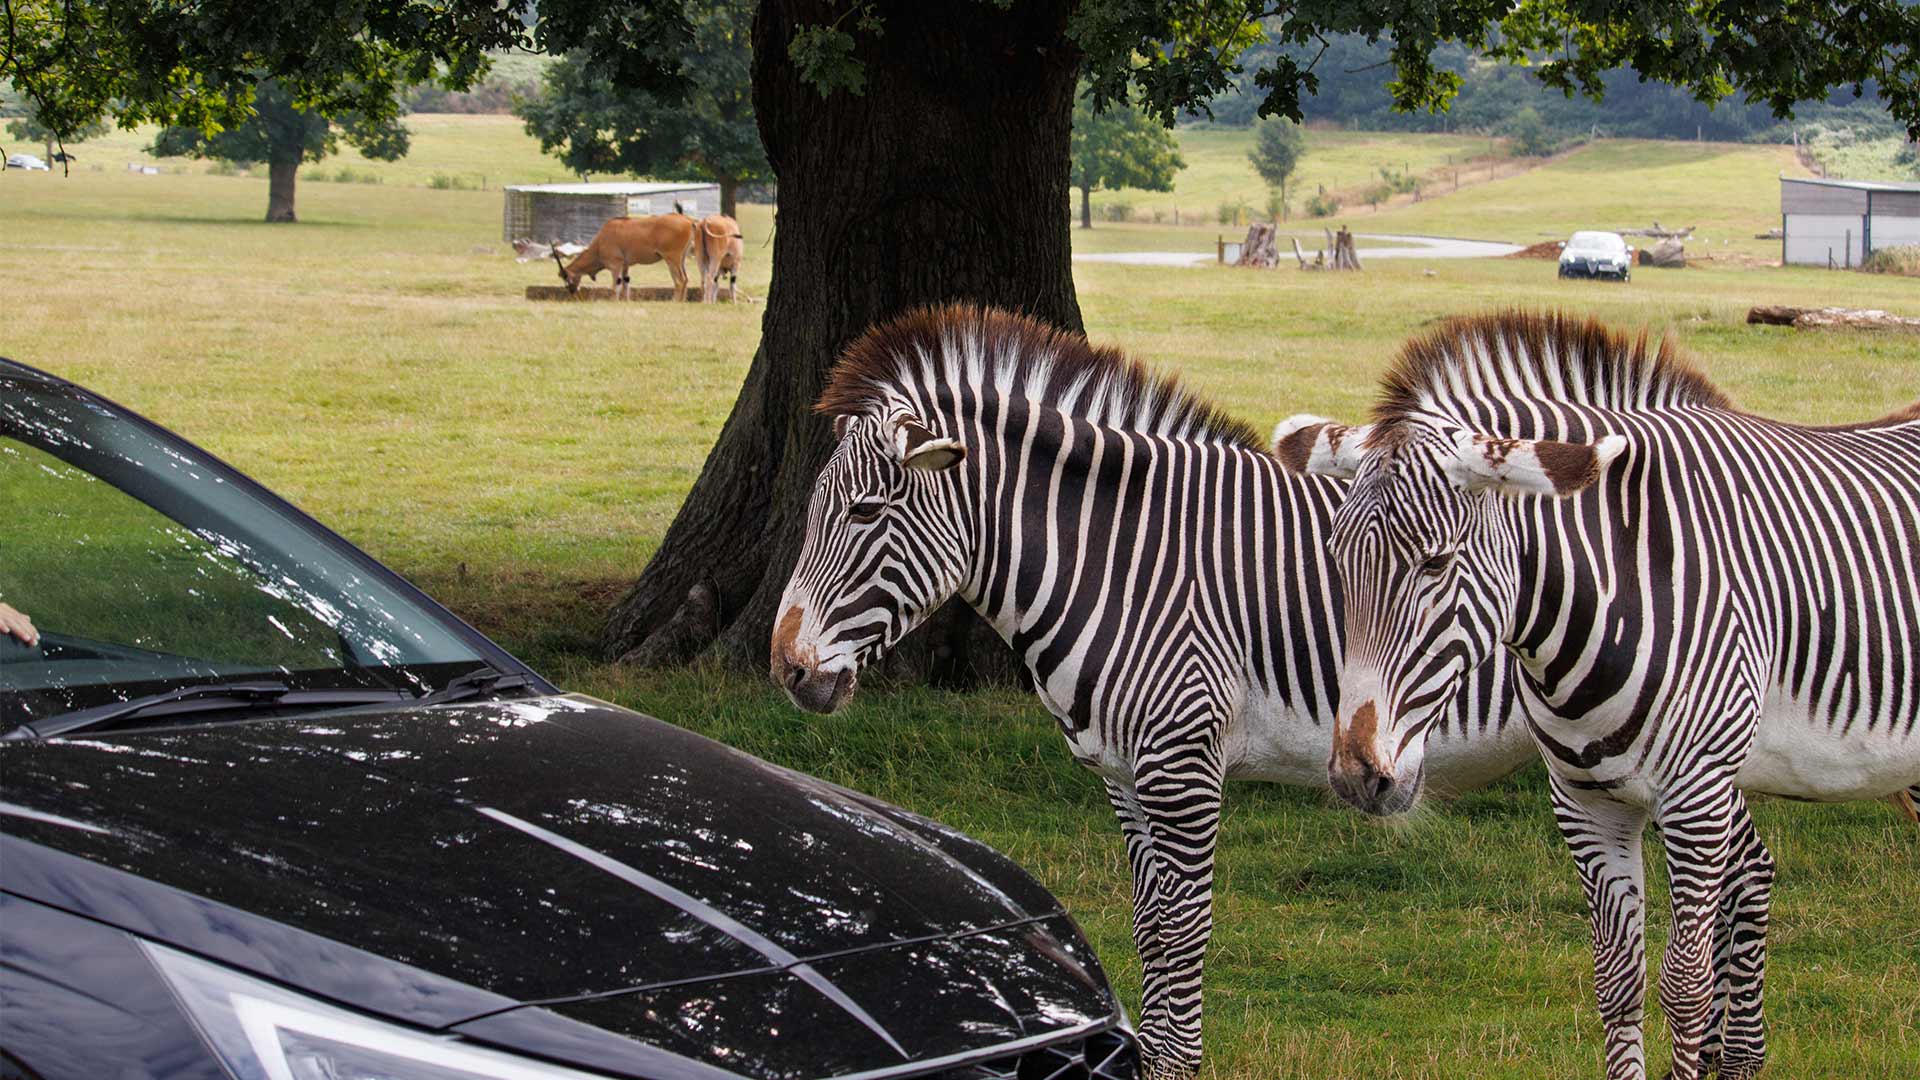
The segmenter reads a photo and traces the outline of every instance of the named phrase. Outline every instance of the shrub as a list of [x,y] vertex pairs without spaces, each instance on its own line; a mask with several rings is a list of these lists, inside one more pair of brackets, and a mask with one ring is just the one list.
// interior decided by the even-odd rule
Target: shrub
[[249,176],[252,163],[230,161],[222,159],[215,159],[208,170],[211,175],[233,177],[233,176],[244,177]]
[[1920,277],[1920,245],[1906,245],[1876,249],[1862,263],[1860,269],[1864,272]]
[[1516,150],[1524,156],[1550,156],[1556,149],[1557,139],[1537,110],[1530,105],[1518,110],[1507,125],[1507,132],[1513,139]]
[[1134,207],[1130,201],[1121,199],[1112,199],[1102,204],[1102,213],[1106,220],[1114,222],[1127,222],[1134,219]]
[[1380,183],[1370,187],[1364,192],[1363,197],[1376,211],[1381,204],[1388,200],[1393,194],[1392,188],[1387,183]]
[[1321,192],[1316,194],[1309,198],[1306,204],[1306,211],[1309,217],[1317,218],[1332,217],[1342,209],[1342,202],[1338,197]]
[[428,186],[433,189],[440,190],[477,190],[477,184],[468,178],[463,176],[437,172],[430,178]]
[[1397,171],[1383,165],[1379,170],[1383,183],[1395,194],[1413,194],[1417,197],[1422,189],[1423,181],[1409,171],[1402,170]]
[[1218,224],[1237,226],[1244,223],[1245,216],[1253,210],[1252,204],[1242,196],[1235,196],[1218,204],[1216,211]]
[[1268,217],[1276,221],[1285,219],[1290,216],[1291,209],[1290,200],[1284,197],[1278,188],[1269,188],[1265,209]]

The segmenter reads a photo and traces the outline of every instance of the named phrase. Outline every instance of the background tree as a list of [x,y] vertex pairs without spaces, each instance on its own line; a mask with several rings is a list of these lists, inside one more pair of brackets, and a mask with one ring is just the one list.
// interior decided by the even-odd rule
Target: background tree
[[395,161],[409,150],[409,134],[397,115],[329,117],[316,110],[297,108],[286,88],[269,78],[254,87],[254,113],[241,122],[210,134],[196,127],[172,126],[161,130],[149,151],[158,156],[189,156],[249,164],[265,161],[269,166],[269,204],[266,215],[267,222],[296,222],[295,201],[297,173],[301,164],[319,161],[337,151],[342,136],[369,158]]
[[[914,304],[969,299],[1014,308],[1070,329],[1080,329],[1066,217],[1076,79],[1084,72],[1096,104],[1133,101],[1163,122],[1247,81],[1264,94],[1256,111],[1296,119],[1319,84],[1320,45],[1343,32],[1390,41],[1391,98],[1401,110],[1445,109],[1462,80],[1438,55],[1449,42],[1499,61],[1528,61],[1545,85],[1600,96],[1607,72],[1626,67],[1712,102],[1737,93],[1780,114],[1844,88],[1878,85],[1894,118],[1920,136],[1920,7],[1893,0],[1809,0],[1793,5],[1627,3],[1571,6],[1558,0],[1470,0],[1434,6],[1335,0],[1279,12],[1262,0],[761,0],[753,23],[753,93],[762,140],[780,187],[780,216],[760,348],[706,465],[654,557],[605,625],[609,652],[655,663],[711,649],[745,663],[764,664],[777,595],[797,550],[812,479],[831,449],[831,429],[808,410],[841,348],[868,325]],[[209,0],[180,6],[141,0],[7,0],[16,18],[0,29],[0,71],[50,116],[187,123],[243,118],[248,108],[227,92],[259,70],[283,79],[303,106],[368,115],[403,86],[437,77],[464,88],[484,66],[486,49],[584,50],[616,86],[672,94],[691,38],[686,0],[540,0],[535,23],[532,0],[337,0],[324,6]],[[919,640],[932,657],[972,632],[965,620],[939,618]],[[1242,62],[1265,24],[1281,50],[1249,67]]]
[[515,110],[545,152],[554,154],[576,173],[621,173],[670,180],[709,180],[720,185],[722,213],[735,216],[739,186],[773,179],[755,120],[752,102],[750,28],[757,0],[717,0],[687,7],[693,42],[684,57],[683,101],[675,104],[647,91],[620,86],[587,53],[570,54],[547,68],[541,94],[517,102]]
[[65,143],[79,143],[105,134],[107,129],[105,124],[96,120],[63,135],[41,121],[38,116],[31,113],[8,120],[7,132],[14,138],[40,143],[44,146],[45,159],[49,162],[56,161],[56,145],[64,149]]
[[1268,117],[1260,121],[1256,127],[1254,147],[1248,152],[1248,157],[1261,177],[1270,185],[1279,189],[1279,203],[1283,216],[1288,205],[1287,182],[1306,152],[1306,142],[1303,131],[1297,123],[1277,117]]
[[1070,144],[1070,184],[1080,192],[1081,228],[1091,228],[1090,192],[1097,188],[1114,189],[1130,187],[1154,191],[1171,191],[1174,175],[1185,166],[1172,133],[1129,102],[1117,101],[1098,111],[1083,93],[1075,99]]
[[1506,131],[1514,140],[1515,148],[1521,155],[1543,157],[1551,155],[1556,147],[1557,141],[1538,110],[1530,105],[1517,110],[1505,125]]

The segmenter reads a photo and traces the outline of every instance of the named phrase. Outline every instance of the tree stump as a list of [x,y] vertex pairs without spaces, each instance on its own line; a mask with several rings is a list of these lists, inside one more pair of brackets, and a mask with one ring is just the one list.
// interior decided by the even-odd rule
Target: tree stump
[[1272,223],[1256,222],[1250,225],[1236,265],[1242,267],[1273,269],[1277,267],[1278,258],[1276,229]]
[[1344,225],[1337,233],[1327,232],[1331,254],[1330,268],[1336,271],[1359,271],[1363,269],[1355,246],[1353,234]]

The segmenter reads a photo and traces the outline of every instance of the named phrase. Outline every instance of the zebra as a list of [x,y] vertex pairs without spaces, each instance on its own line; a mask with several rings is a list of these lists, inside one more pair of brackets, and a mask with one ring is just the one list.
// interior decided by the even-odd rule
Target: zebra
[[[1149,1077],[1190,1077],[1200,1062],[1201,971],[1211,925],[1213,866],[1224,778],[1326,786],[1339,640],[1339,588],[1320,552],[1345,484],[1287,474],[1252,428],[1119,353],[1014,314],[957,306],[916,311],[872,330],[845,352],[816,408],[833,417],[838,443],[815,484],[802,548],[780,603],[771,645],[771,677],[800,708],[829,713],[854,693],[859,672],[952,596],[964,597],[1016,651],[1078,761],[1100,773],[1125,840],[1133,884],[1133,928],[1144,980],[1139,1039]],[[1493,661],[1434,734],[1433,778],[1451,788],[1478,787],[1510,772],[1534,757],[1524,725],[1511,720],[1504,660]]]
[[1549,770],[1552,806],[1589,901],[1597,995],[1609,1080],[1645,1077],[1642,1025],[1645,957],[1640,836],[1650,818],[1660,830],[1671,881],[1672,933],[1663,960],[1659,995],[1673,1038],[1673,1077],[1752,1078],[1765,1062],[1763,997],[1768,901],[1776,868],[1749,815],[1746,792],[1825,800],[1888,796],[1912,815],[1920,796],[1920,403],[1873,423],[1811,428],[1743,413],[1674,350],[1563,315],[1503,314],[1452,320],[1408,344],[1388,374],[1371,425],[1354,429],[1304,416],[1288,421],[1277,454],[1297,469],[1354,479],[1329,541],[1345,590],[1346,647],[1331,767],[1336,791],[1366,812],[1404,808],[1421,785],[1424,740],[1458,685],[1490,655],[1511,654],[1520,701]]

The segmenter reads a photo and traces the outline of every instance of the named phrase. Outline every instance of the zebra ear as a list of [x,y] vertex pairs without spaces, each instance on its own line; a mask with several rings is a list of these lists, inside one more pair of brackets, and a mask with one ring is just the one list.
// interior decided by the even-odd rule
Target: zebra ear
[[937,436],[918,421],[910,417],[902,417],[893,423],[891,443],[905,468],[927,471],[942,471],[958,465],[966,456],[965,446],[959,440]]
[[1464,432],[1457,438],[1454,457],[1443,464],[1451,483],[1467,491],[1492,490],[1505,494],[1566,497],[1595,484],[1606,466],[1625,451],[1629,443],[1623,435],[1608,435],[1593,443],[1501,438]]
[[1273,433],[1271,451],[1289,471],[1301,474],[1329,476],[1341,479],[1352,479],[1358,469],[1363,452],[1362,445],[1370,431],[1371,425],[1352,426],[1340,424],[1311,414],[1300,414],[1279,423]]
[[843,413],[833,417],[832,426],[836,442],[844,439],[853,419],[852,415]]

